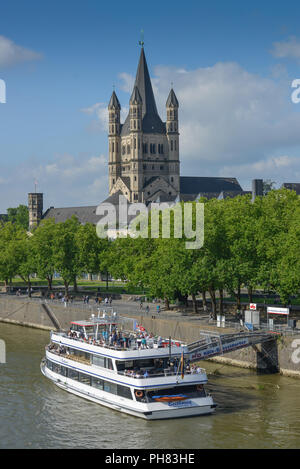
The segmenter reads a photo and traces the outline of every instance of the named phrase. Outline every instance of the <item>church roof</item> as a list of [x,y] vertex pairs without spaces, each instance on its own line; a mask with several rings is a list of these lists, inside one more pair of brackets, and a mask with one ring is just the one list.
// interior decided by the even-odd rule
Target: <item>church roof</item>
[[210,193],[219,194],[223,191],[232,191],[241,192],[243,191],[241,187],[236,178],[210,177],[180,177],[180,194],[189,194]]
[[97,206],[83,206],[81,207],[69,207],[57,208],[51,207],[43,214],[43,219],[49,219],[54,218],[56,223],[60,222],[64,222],[68,219],[75,215],[78,219],[81,224],[89,223],[96,224],[100,220],[101,216],[96,215]]
[[115,91],[113,91],[111,98],[109,102],[108,109],[121,109],[121,106],[117,97]]
[[300,183],[284,183],[283,182],[282,187],[287,189],[296,191],[297,195],[300,195]]
[[135,85],[130,99],[130,104],[142,104],[142,99],[138,89]]
[[[142,100],[142,131],[145,133],[165,133],[165,126],[158,114],[154,96],[150,77],[143,47],[142,47],[134,86],[137,87]],[[121,135],[124,136],[129,134],[130,130],[130,117],[129,113],[122,127]]]
[[179,107],[179,104],[177,98],[173,89],[173,87],[170,91],[168,98],[167,97],[166,107]]

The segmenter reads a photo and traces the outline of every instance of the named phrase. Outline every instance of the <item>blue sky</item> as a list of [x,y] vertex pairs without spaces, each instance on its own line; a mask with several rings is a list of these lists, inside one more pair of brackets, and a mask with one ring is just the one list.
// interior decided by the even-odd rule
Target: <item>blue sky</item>
[[172,81],[180,103],[181,175],[236,176],[246,190],[254,177],[270,178],[279,184],[284,181],[300,182],[300,105],[291,103],[291,81],[300,76],[299,2],[220,1],[205,2],[195,1],[110,2],[65,0],[57,1],[12,0],[1,6],[0,25],[0,78],[6,81],[8,102],[0,105],[0,211],[27,201],[27,193],[34,189],[34,178],[38,179],[38,189],[45,193],[45,208],[51,205],[58,206],[98,204],[107,194],[107,136],[105,130],[105,109],[114,85],[124,111],[128,105],[130,87],[135,74],[139,55],[138,43],[141,29],[145,30],[145,50],[159,109],[164,120],[164,103]]

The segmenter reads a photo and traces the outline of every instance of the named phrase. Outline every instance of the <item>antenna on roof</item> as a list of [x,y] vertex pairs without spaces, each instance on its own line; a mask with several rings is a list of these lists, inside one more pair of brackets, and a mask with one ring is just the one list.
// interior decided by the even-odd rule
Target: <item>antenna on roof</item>
[[144,45],[144,32],[145,31],[141,30],[141,41],[140,39],[139,44],[143,49]]

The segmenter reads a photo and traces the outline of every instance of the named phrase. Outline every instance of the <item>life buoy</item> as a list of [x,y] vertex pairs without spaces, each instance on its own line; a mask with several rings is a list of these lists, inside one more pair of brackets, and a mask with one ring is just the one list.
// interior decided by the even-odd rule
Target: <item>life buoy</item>
[[135,396],[139,398],[142,398],[144,395],[143,391],[135,391]]

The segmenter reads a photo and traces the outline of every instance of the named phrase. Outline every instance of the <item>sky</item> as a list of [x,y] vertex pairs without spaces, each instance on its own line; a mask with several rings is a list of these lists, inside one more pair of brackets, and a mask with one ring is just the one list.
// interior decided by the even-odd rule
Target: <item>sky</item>
[[5,213],[7,208],[27,203],[27,193],[34,191],[37,181],[37,190],[44,193],[44,208],[98,204],[108,196],[108,169],[107,106],[114,86],[122,107],[122,117],[125,118],[140,53],[140,30],[144,30],[145,52],[160,116],[165,120],[165,103],[172,83],[180,104],[179,115],[181,176],[218,176],[237,177],[244,190],[250,190],[252,178],[272,179],[278,188],[283,182],[300,182],[300,104],[292,102],[292,82],[300,77],[300,36],[299,27],[300,3],[293,0],[287,2],[222,0],[208,2],[189,0],[185,2],[174,0],[143,2],[139,0],[104,2],[97,0],[43,0],[11,0],[0,5],[0,79],[6,83],[6,102],[2,104],[0,95],[0,212]]

